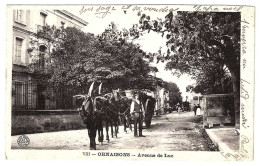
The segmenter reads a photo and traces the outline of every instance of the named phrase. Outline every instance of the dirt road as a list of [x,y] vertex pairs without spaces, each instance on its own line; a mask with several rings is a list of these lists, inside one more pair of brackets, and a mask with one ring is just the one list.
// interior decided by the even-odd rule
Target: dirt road
[[[175,112],[166,115],[154,116],[153,118],[151,128],[142,130],[145,137],[134,137],[133,131],[128,130],[126,134],[121,125],[119,129],[119,133],[117,138],[111,138],[109,143],[105,141],[101,144],[97,142],[97,150],[124,149],[145,149],[171,151],[216,151],[217,149],[210,140],[205,132],[202,127],[202,116],[194,116],[192,112],[186,112],[179,114]],[[30,138],[30,145],[25,149],[58,149],[62,150],[69,149],[78,150],[89,149],[89,139],[87,134],[87,130],[75,130],[73,131],[67,131],[44,133],[34,134],[30,134],[26,135]],[[12,149],[22,149],[17,145],[17,140],[19,136],[12,136]]]

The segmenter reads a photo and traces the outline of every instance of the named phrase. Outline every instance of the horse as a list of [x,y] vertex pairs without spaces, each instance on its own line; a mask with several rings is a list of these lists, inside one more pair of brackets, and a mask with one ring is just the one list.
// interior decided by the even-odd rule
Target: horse
[[[97,116],[97,127],[99,138],[99,142],[103,142],[103,125],[105,122],[106,134],[106,139],[108,142],[110,141],[109,136],[109,123],[111,127],[111,134],[113,139],[114,135],[117,137],[118,129],[118,120],[117,118],[118,114],[117,109],[111,101],[111,100],[108,99],[102,96],[97,96],[94,100],[94,105]],[[115,128],[115,130],[113,130],[113,125]]]
[[[117,137],[118,132],[119,118],[119,106],[117,101],[116,101],[114,96],[112,96],[114,95],[110,93],[105,95],[107,99],[109,104],[108,103],[107,111],[106,128],[107,132],[108,130],[109,123],[111,126],[111,135],[113,139],[114,135],[115,135],[116,139]],[[109,136],[107,133],[107,139],[109,142]],[[113,128],[114,125],[114,130]]]
[[[88,130],[88,135],[90,139],[90,150],[96,150],[96,142],[95,142],[97,127],[97,117],[94,110],[93,99],[91,96],[85,95],[83,95],[80,97],[84,99],[80,108],[79,109],[79,113],[83,121],[83,122],[86,126]],[[78,94],[77,96],[79,96]]]
[[94,109],[97,115],[97,124],[98,138],[99,142],[101,142],[102,143],[104,139],[103,130],[104,122],[106,126],[106,139],[109,143],[108,128],[108,123],[109,119],[108,115],[109,103],[107,99],[101,96],[98,96],[94,98]]
[[[96,136],[96,132],[98,131],[98,141],[102,143],[103,141],[103,122],[106,118],[106,113],[105,104],[101,102],[102,100],[98,100],[102,97],[98,96],[93,96],[92,91],[94,86],[94,82],[93,82],[90,87],[88,95],[74,95],[76,96],[73,96],[77,98],[76,103],[77,104],[79,113],[82,119],[88,130],[88,135],[90,139],[90,150],[96,150],[96,144],[95,140]],[[107,101],[105,100],[103,98],[103,101]]]
[[129,127],[129,128],[132,132],[131,119],[130,108],[132,100],[127,98],[128,97],[122,96],[124,97],[120,97],[119,100],[120,109],[120,113],[123,123],[124,128],[124,132],[128,133],[127,132],[127,127]]

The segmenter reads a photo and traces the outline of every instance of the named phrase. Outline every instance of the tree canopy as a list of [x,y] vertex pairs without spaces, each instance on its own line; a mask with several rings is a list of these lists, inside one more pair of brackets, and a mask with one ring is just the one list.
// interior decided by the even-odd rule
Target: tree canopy
[[169,91],[169,104],[172,108],[173,107],[178,103],[181,103],[182,102],[182,98],[180,90],[176,83],[171,82],[167,82],[165,89],[168,91]]
[[[43,84],[44,80],[48,86],[56,87],[74,85],[77,87],[88,86],[92,81],[103,82],[103,87],[109,89],[128,89],[132,88],[137,89],[147,89],[154,90],[157,84],[159,84],[163,81],[150,75],[151,72],[158,72],[157,68],[149,65],[149,62],[144,60],[143,57],[144,51],[137,45],[122,39],[118,30],[114,23],[111,23],[100,36],[95,36],[89,33],[85,33],[76,28],[70,27],[58,29],[57,28],[48,26],[44,27],[42,31],[38,32],[36,38],[30,42],[32,46],[28,50],[33,60],[30,66],[31,71],[41,76],[40,80]],[[51,49],[48,54],[44,54],[44,66],[39,62],[43,61],[39,57],[39,46],[43,41],[49,45]]]
[[[168,49],[166,53],[164,53],[159,50],[157,55],[149,54],[153,58],[157,58],[157,61],[167,61],[166,68],[175,72],[175,74],[180,75],[184,73],[188,73],[199,82],[204,83],[199,86],[211,83],[210,85],[213,90],[214,86],[214,82],[220,82],[213,75],[219,74],[223,76],[229,73],[232,81],[235,105],[235,109],[238,113],[236,119],[239,120],[239,109],[240,65],[240,27],[241,17],[239,12],[185,12],[179,11],[175,14],[171,12],[165,16],[164,20],[159,18],[155,19],[152,19],[144,13],[137,13],[140,17],[139,24],[134,26],[138,26],[138,30],[133,36],[139,37],[143,31],[153,31],[159,33],[167,39],[166,45]],[[226,71],[224,75],[222,71]],[[215,93],[220,92],[216,90]]]
[[166,53],[162,53],[159,49],[159,54],[157,54],[157,60],[169,60],[166,67],[168,69],[178,69],[176,72],[195,74],[200,70],[203,70],[205,65],[214,63],[225,64],[230,70],[238,70],[240,56],[240,13],[202,12],[179,12],[175,15],[171,12],[165,16],[165,20],[159,19],[155,20],[151,20],[150,16],[144,14],[140,15],[139,28],[138,34],[133,34],[138,36],[140,32],[147,30],[148,32],[153,31],[161,33],[163,38],[165,36],[167,40],[166,45],[168,49]]

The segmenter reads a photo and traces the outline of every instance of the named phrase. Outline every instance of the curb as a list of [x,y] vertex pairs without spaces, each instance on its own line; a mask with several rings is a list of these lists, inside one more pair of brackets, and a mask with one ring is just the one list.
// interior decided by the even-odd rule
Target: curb
[[213,131],[220,130],[218,129],[205,129],[206,132],[209,137],[214,144],[218,149],[219,151],[224,152],[230,152],[234,153],[235,151],[230,149],[227,145],[220,140],[214,133]]

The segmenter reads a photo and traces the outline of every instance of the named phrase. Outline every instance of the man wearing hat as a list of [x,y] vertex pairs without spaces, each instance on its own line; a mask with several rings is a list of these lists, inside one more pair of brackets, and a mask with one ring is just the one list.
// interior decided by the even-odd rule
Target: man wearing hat
[[136,137],[138,136],[137,133],[137,124],[138,126],[139,132],[139,137],[145,137],[142,134],[142,127],[143,119],[144,109],[142,104],[139,98],[140,97],[138,93],[136,93],[133,100],[132,101],[130,109],[130,112],[134,119],[134,136]]

